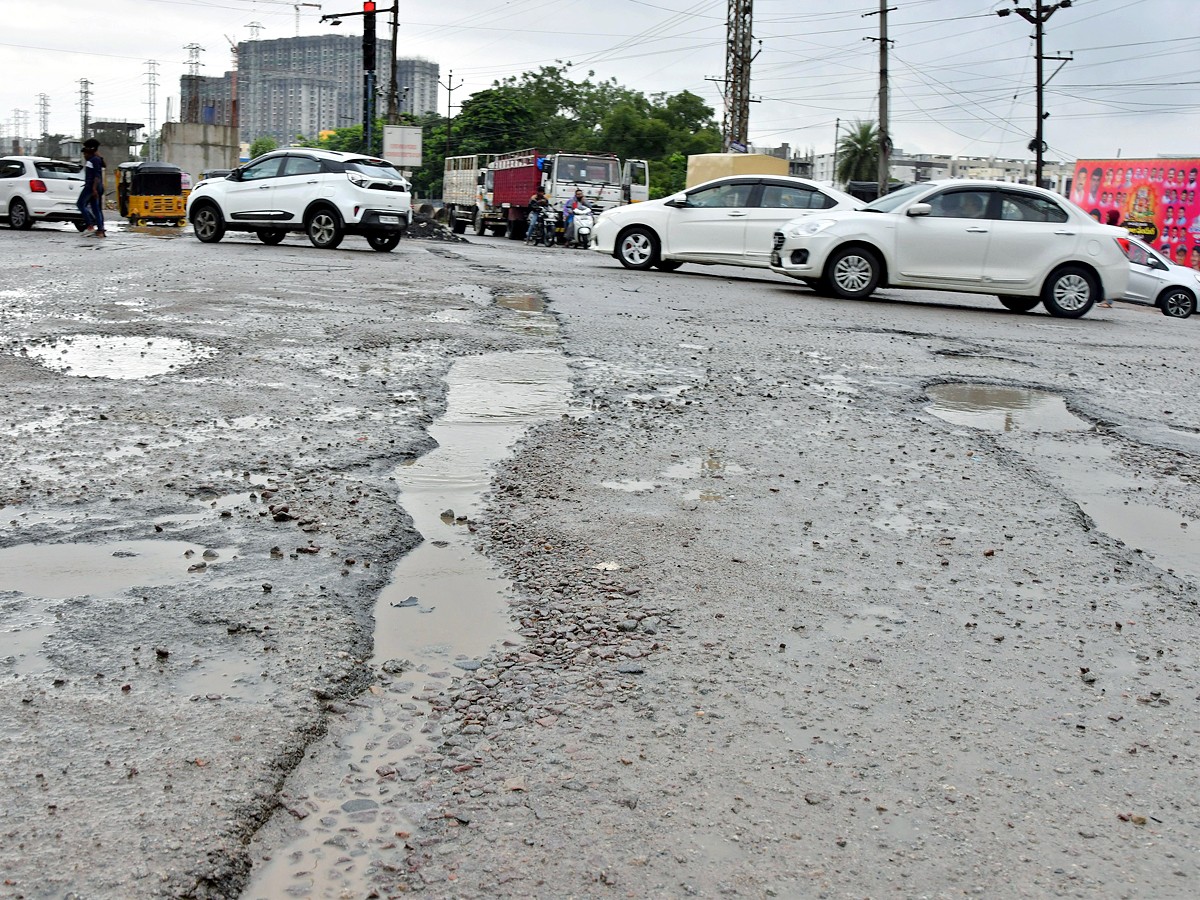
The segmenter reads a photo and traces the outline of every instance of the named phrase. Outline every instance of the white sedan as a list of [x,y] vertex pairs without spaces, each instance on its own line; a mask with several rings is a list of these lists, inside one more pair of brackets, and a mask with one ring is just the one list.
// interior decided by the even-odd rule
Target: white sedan
[[804,179],[785,176],[744,175],[724,177],[697,185],[668,198],[632,204],[607,210],[597,218],[590,249],[613,256],[628,268],[672,271],[684,263],[719,264],[759,267],[768,267],[773,234],[786,222],[799,216],[862,207],[863,203],[848,194]]
[[828,213],[790,222],[775,235],[771,270],[798,279],[819,291],[847,299],[867,298],[877,287],[932,289],[997,295],[1007,310],[1029,312],[1040,302],[1052,316],[1074,318],[1085,315],[1098,301],[1123,298],[1129,280],[1128,233],[1123,229],[1097,223],[1080,208],[1048,190],[1013,183],[964,180],[943,180],[904,187],[873,202],[860,211]]
[[1129,284],[1123,299],[1132,302],[1156,306],[1168,317],[1187,318],[1195,312],[1197,292],[1200,287],[1200,271],[1172,263],[1167,258],[1140,241],[1131,238],[1129,250],[1130,272]]

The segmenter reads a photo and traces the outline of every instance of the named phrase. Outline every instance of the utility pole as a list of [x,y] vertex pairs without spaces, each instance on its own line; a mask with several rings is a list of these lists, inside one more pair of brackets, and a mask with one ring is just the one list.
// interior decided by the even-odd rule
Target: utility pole
[[398,17],[398,2],[392,6],[391,33],[391,54],[388,99],[387,119],[389,124],[394,125],[399,124],[399,94],[397,69]]
[[752,0],[728,0],[725,85],[726,90],[723,138],[725,151],[746,152],[748,141],[748,130],[750,95],[750,81],[753,37],[752,33],[753,5]]
[[[889,120],[888,51],[889,47],[888,30],[888,13],[898,8],[887,6],[887,0],[880,0],[880,34],[878,38],[865,38],[869,40],[878,40],[880,57],[879,70],[879,107],[877,133],[878,161],[878,197],[887,195],[890,179],[890,155],[892,146],[889,131]],[[877,14],[867,13],[864,17]]]
[[362,49],[364,78],[363,117],[364,153],[370,153],[374,136],[374,116],[376,95],[376,12],[391,12],[398,16],[398,1],[391,9],[378,9],[375,0],[363,0],[361,11],[343,13],[325,14],[320,17],[321,22],[329,21],[333,25],[340,25],[342,18],[362,16],[364,20]]
[[80,140],[83,141],[89,137],[88,128],[90,117],[90,110],[91,96],[90,89],[92,83],[86,79],[79,80],[80,90],[80,98],[79,102],[81,113]]
[[840,135],[840,117],[835,119],[835,138],[833,154],[833,164],[831,182],[837,185],[838,181],[837,169],[838,167],[838,159]]
[[453,92],[464,83],[461,79],[456,86],[453,80],[453,70],[449,70],[447,83],[438,82],[440,86],[446,90],[448,98],[447,105],[446,149],[445,155],[449,159],[451,147],[451,114],[452,106],[451,104]]
[[[1044,25],[1058,9],[1072,7],[1072,0],[1061,0],[1049,5],[1042,0],[1036,0],[1034,7],[1016,7],[1011,10],[1004,8],[997,10],[997,16],[1006,17],[1014,12],[1034,26],[1036,73],[1036,117],[1035,136],[1028,146],[1035,154],[1035,183],[1041,188],[1043,180],[1044,156],[1046,145],[1044,138],[1044,120],[1050,116],[1044,110],[1044,88],[1050,79],[1044,77],[1044,61],[1048,59],[1065,63],[1071,61],[1071,57],[1045,57],[1043,50]],[[1061,70],[1061,65],[1054,74]]]

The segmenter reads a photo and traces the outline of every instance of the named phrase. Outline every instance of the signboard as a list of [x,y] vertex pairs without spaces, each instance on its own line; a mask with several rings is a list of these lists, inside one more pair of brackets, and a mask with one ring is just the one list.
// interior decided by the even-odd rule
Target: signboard
[[421,127],[384,125],[383,157],[399,168],[421,168],[423,148]]
[[748,149],[747,145],[743,143],[735,141],[730,141],[729,146],[729,152],[738,153],[746,153]]
[[1070,199],[1099,221],[1123,226],[1134,236],[1153,246],[1177,264],[1189,265],[1200,271],[1200,158],[1116,159],[1080,160],[1076,163]]

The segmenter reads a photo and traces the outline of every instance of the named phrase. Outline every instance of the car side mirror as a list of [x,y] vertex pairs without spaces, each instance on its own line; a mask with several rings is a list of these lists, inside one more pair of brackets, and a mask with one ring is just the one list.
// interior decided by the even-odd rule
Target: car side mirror
[[670,197],[665,203],[665,205],[674,208],[680,208],[687,207],[689,204],[687,193],[681,192]]
[[1157,259],[1151,257],[1147,259],[1147,265],[1152,269],[1156,269],[1162,271],[1168,271],[1168,267]]
[[906,215],[913,217],[924,216],[929,216],[932,211],[932,206],[928,203],[915,203],[906,210]]

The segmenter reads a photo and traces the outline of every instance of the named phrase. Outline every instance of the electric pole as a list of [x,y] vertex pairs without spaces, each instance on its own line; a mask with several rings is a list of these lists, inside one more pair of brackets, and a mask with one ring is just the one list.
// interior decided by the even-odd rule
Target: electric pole
[[451,111],[452,109],[451,100],[453,92],[464,83],[461,79],[457,85],[454,84],[453,75],[453,70],[449,70],[447,83],[438,82],[447,92],[448,99],[447,104],[446,146],[445,156],[449,159],[451,148]]
[[1036,117],[1035,136],[1028,146],[1035,154],[1035,181],[1037,186],[1041,188],[1043,179],[1044,156],[1046,145],[1044,138],[1044,120],[1050,115],[1044,111],[1044,88],[1050,79],[1044,77],[1044,61],[1048,59],[1065,63],[1070,61],[1070,57],[1045,57],[1043,51],[1044,25],[1058,9],[1072,7],[1072,0],[1060,0],[1049,5],[1042,0],[1036,0],[1034,7],[1016,7],[1011,10],[1004,8],[997,11],[997,16],[1006,17],[1014,12],[1034,26],[1036,73]]
[[750,93],[750,78],[752,57],[752,0],[728,0],[725,91],[725,106],[723,126],[724,151],[747,152]]
[[49,96],[44,93],[37,94],[37,102],[40,131],[40,136],[39,143],[42,145],[40,149],[41,154],[45,156],[50,156],[49,137],[48,129],[49,127],[49,117],[50,103]]
[[392,6],[391,33],[391,56],[389,82],[387,119],[389,124],[396,125],[399,121],[399,96],[397,67],[398,17],[398,1]]
[[840,117],[835,119],[835,138],[833,154],[832,176],[830,180],[833,184],[838,184],[838,179],[837,171],[838,167],[838,157],[839,149],[838,145],[840,140]]
[[[869,40],[878,40],[880,56],[879,71],[879,107],[877,133],[878,163],[878,196],[882,197],[887,194],[890,180],[890,155],[892,146],[889,133],[889,120],[888,51],[889,47],[888,30],[888,13],[897,7],[887,7],[887,0],[880,0],[880,34],[878,38],[865,38]],[[877,14],[867,13],[864,17]]]

